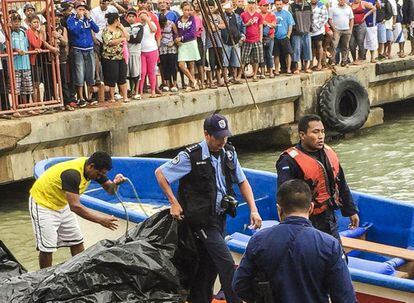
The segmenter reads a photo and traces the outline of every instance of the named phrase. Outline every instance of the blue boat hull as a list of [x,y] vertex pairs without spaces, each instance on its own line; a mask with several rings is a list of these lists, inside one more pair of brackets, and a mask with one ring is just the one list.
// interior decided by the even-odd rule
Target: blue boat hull
[[[361,222],[370,226],[366,236],[366,240],[404,248],[414,248],[414,202],[403,202],[353,191],[353,196],[359,208]],[[166,161],[166,159],[144,158],[113,158],[113,167],[108,177],[113,178],[115,174],[122,173],[131,179],[139,194],[141,201],[148,207],[154,210],[161,207],[169,205],[155,178],[154,172],[156,168]],[[393,302],[380,300],[385,297],[396,300],[395,302],[414,302],[414,280],[400,278],[393,275],[380,274],[371,271],[350,267],[350,272],[355,285],[362,285],[365,290],[365,294],[378,295],[378,291],[382,291],[378,300],[370,299],[359,301],[364,302]],[[257,206],[264,221],[278,220],[276,209],[276,194],[277,174],[255,170],[245,169],[246,175],[253,189]],[[81,202],[86,206],[97,211],[114,215],[122,219],[126,219],[125,214],[116,197],[108,194],[96,183],[92,182],[88,189],[81,198]],[[227,231],[230,236],[236,233],[248,235],[252,233],[247,227],[249,223],[249,210],[246,203],[241,203],[238,208],[238,214],[236,218],[228,218]],[[54,158],[38,162],[35,167],[35,177],[39,176],[45,169],[59,162],[67,160],[70,158]],[[372,254],[359,252],[354,252],[354,257],[376,263],[387,262],[390,258]],[[120,195],[123,201],[137,202],[130,185],[126,184],[120,187]],[[138,223],[146,218],[145,213],[138,208],[129,211],[129,220]],[[338,221],[341,231],[346,230],[350,219],[341,217],[338,212]],[[243,253],[243,245],[228,245],[236,257]],[[243,201],[237,188],[235,188],[238,200]],[[178,183],[171,186],[176,193]],[[389,295],[383,296],[387,291]]]

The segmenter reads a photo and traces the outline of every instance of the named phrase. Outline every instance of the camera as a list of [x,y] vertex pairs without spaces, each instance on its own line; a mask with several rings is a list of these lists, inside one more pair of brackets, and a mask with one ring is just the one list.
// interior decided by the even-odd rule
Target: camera
[[233,196],[229,195],[226,195],[222,198],[221,203],[221,208],[224,209],[225,213],[229,215],[234,218],[237,214],[237,207],[239,203],[238,202]]

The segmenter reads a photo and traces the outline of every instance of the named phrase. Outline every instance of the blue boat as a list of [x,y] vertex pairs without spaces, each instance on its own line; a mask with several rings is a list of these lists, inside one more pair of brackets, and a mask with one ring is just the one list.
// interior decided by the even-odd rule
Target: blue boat
[[[363,303],[414,303],[414,202],[403,202],[353,191],[353,196],[360,210],[361,227],[353,230],[347,230],[349,220],[338,214],[340,230],[349,261],[349,268],[359,301]],[[130,185],[124,184],[120,186],[118,197],[107,194],[97,183],[92,182],[87,190],[81,198],[82,204],[94,210],[118,217],[125,224],[126,213],[119,200],[123,201],[127,205],[129,220],[133,223],[140,222],[155,212],[169,206],[168,201],[160,189],[154,175],[154,170],[168,159],[144,158],[129,158],[113,158],[113,168],[109,174],[110,179],[118,173],[122,173],[132,181],[139,195],[140,205]],[[278,220],[276,208],[276,193],[277,175],[273,173],[249,169],[243,169],[253,189],[257,206],[264,221],[263,228],[278,224]],[[243,253],[253,231],[248,228],[249,220],[249,210],[246,203],[239,203],[237,218],[228,218],[227,229],[227,243],[237,263]],[[91,244],[103,238],[117,238],[123,231],[124,225],[119,228],[117,234],[100,227],[96,224],[84,220],[81,226],[83,232],[93,232],[90,236],[85,235],[86,245]],[[39,177],[48,167],[71,158],[54,158],[38,162],[35,167],[35,178]],[[242,201],[240,193],[236,187],[237,200]],[[178,184],[172,184],[173,191],[177,192]]]

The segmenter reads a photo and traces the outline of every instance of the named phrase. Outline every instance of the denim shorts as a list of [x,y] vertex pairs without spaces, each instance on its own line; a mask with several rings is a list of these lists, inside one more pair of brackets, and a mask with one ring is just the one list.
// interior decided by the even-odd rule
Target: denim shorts
[[83,86],[86,81],[87,86],[91,86],[94,84],[95,68],[95,57],[93,49],[89,50],[82,50],[74,48],[73,50],[74,70],[74,77],[73,81],[75,86]]
[[234,47],[230,45],[223,44],[223,49],[225,53],[223,53],[223,66],[226,67],[240,67],[241,54],[241,50],[239,45],[237,43]]
[[296,35],[292,35],[291,39],[293,51],[293,61],[295,62],[299,62],[302,60],[308,61],[312,60],[311,38],[309,33],[305,33],[307,34]]
[[382,44],[387,42],[387,38],[385,24],[383,23],[378,23],[377,26],[378,39],[378,43],[380,43]]
[[388,42],[392,42],[390,43],[394,42],[394,37],[393,30],[386,29],[386,41]]

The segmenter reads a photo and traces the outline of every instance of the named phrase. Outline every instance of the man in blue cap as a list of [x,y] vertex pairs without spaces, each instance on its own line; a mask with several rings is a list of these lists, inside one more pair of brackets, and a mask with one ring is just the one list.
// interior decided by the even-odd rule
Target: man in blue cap
[[[257,209],[251,187],[239,163],[235,149],[227,140],[231,134],[227,120],[223,115],[213,114],[204,120],[204,133],[205,139],[201,142],[188,147],[179,153],[175,158],[159,167],[155,173],[159,184],[171,204],[170,215],[179,220],[186,219],[197,238],[197,243],[199,250],[200,262],[194,284],[191,289],[188,301],[195,303],[211,303],[214,282],[218,273],[227,303],[241,302],[232,289],[231,284],[235,269],[233,259],[224,239],[226,218],[227,214],[234,216],[236,204],[233,184],[237,183],[244,199],[250,208],[250,223],[252,228],[260,228],[262,221]],[[178,200],[171,189],[171,184],[179,179]]]

